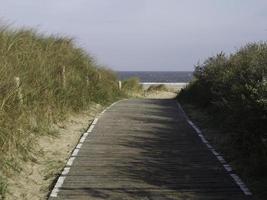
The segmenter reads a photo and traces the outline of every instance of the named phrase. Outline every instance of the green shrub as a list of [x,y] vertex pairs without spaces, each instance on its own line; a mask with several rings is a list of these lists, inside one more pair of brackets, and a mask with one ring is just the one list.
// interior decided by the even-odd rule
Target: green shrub
[[267,85],[266,81],[267,73],[267,43],[257,43],[255,44],[249,44],[239,50],[234,54],[227,56],[222,53],[208,59],[202,64],[196,67],[194,74],[195,78],[186,88],[182,90],[178,96],[179,100],[192,103],[198,106],[209,110],[212,115],[220,119],[222,126],[234,133],[231,135],[232,143],[238,151],[241,156],[252,162],[246,164],[253,165],[254,173],[262,174],[267,172],[267,146],[266,142],[267,136]]

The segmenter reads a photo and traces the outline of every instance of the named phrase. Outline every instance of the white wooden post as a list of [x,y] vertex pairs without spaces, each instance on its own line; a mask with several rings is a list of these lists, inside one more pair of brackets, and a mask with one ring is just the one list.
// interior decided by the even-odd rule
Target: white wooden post
[[20,79],[19,77],[14,77],[14,80],[16,85],[18,98],[21,105],[23,104],[23,98],[21,86]]
[[86,85],[89,86],[89,76],[87,76],[86,79]]
[[119,90],[123,89],[122,88],[122,82],[120,80],[118,83]]
[[53,117],[51,105],[48,105],[47,112],[47,117],[48,123],[52,123],[53,121]]
[[66,70],[64,65],[62,68],[62,83],[64,90],[66,87],[66,81],[65,70]]

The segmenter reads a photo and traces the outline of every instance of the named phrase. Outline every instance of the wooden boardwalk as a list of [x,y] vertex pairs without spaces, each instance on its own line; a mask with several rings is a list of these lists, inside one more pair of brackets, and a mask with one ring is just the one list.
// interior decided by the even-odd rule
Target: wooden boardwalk
[[120,102],[109,109],[100,117],[93,130],[86,138],[71,165],[70,169],[65,172],[59,181],[60,187],[56,188],[56,194],[50,196],[50,200],[60,199],[93,200],[107,199],[116,200],[124,199],[129,200],[135,199],[140,200],[172,200],[176,199],[187,200],[237,200],[250,199],[251,197],[244,194],[234,179],[207,147],[201,140],[186,119],[174,100],[159,100],[141,99],[139,100],[128,100]]

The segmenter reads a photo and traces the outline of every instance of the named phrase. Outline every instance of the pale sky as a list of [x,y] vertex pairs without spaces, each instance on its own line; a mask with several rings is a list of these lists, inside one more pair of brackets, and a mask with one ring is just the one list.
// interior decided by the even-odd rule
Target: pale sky
[[96,58],[98,62],[115,70],[145,70],[172,71],[193,70],[195,64],[200,61],[221,51],[229,53],[250,42],[267,41],[267,0],[0,0],[0,16],[4,22],[16,27],[34,27],[44,33],[51,34],[51,33],[73,37],[78,44]]

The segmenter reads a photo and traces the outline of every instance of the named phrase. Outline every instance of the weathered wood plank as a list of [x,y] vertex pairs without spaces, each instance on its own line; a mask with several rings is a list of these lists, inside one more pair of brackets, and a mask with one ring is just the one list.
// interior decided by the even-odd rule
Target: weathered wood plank
[[145,200],[175,199],[220,200],[225,199],[234,200],[249,199],[249,197],[244,195],[240,189],[213,154],[201,141],[192,128],[187,122],[174,100],[128,100],[119,103],[112,107],[103,115],[99,119],[93,130],[84,142],[69,171],[65,177],[64,182],[58,193],[58,197],[49,199],[93,199],[147,199]]

